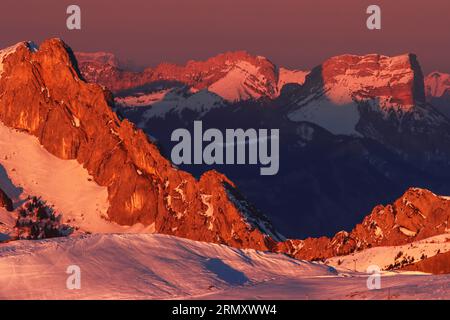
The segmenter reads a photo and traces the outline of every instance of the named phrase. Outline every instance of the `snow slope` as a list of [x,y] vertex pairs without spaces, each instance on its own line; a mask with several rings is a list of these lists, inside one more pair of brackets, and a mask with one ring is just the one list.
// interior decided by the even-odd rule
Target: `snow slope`
[[56,211],[63,214],[63,222],[70,222],[70,225],[80,227],[80,231],[101,232],[152,232],[151,228],[146,229],[140,225],[132,227],[124,227],[107,221],[107,210],[109,206],[107,188],[96,184],[86,170],[75,160],[62,160],[47,152],[40,144],[37,138],[27,134],[7,127],[0,122],[0,186],[14,202],[15,206],[19,205],[29,196],[39,196],[55,207]]
[[[382,277],[382,290],[370,291],[366,287],[367,274],[339,274],[325,265],[295,260],[283,255],[246,250],[239,250],[224,246],[193,241],[162,235],[124,234],[98,234],[36,241],[15,241],[0,245],[0,299],[89,299],[171,299],[184,298],[209,299],[310,299],[431,298],[450,298],[450,276],[399,275]],[[69,265],[79,265],[81,273],[81,290],[69,290],[66,286],[68,275],[66,271]]]
[[314,103],[310,103],[303,107],[293,112],[288,115],[289,119],[293,121],[300,122],[304,121],[314,123],[326,129],[332,133],[338,135],[340,134],[347,135],[361,136],[356,130],[356,126],[360,120],[360,116],[357,104],[352,102],[341,104],[343,105],[337,105],[327,99],[321,98]]
[[230,66],[229,70],[227,70],[226,75],[208,87],[208,90],[216,94],[230,102],[234,102],[251,99],[257,99],[262,96],[262,92],[266,91],[264,84],[266,79],[259,72],[259,68],[246,61],[238,61]]
[[[98,235],[63,238],[36,241],[15,241],[0,245],[0,298],[39,298],[43,299],[66,298],[171,298],[195,296],[226,290],[233,287],[249,286],[281,277],[328,276],[335,274],[327,267],[295,260],[282,255],[258,252],[251,250],[239,250],[224,246],[192,241],[163,235],[120,234]],[[69,265],[78,265],[81,269],[81,290],[66,290],[66,270]]]

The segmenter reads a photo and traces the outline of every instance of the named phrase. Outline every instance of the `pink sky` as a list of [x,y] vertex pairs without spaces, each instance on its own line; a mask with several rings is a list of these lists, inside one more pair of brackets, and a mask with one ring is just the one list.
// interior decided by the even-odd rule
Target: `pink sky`
[[[52,0],[2,0],[0,7],[0,28],[2,32],[0,48],[22,40],[34,40],[38,42],[50,37],[61,37],[76,51],[107,51],[115,53],[119,58],[132,61],[139,66],[154,65],[162,61],[182,63],[190,59],[203,59],[225,51],[234,50],[246,50],[253,54],[266,56],[278,65],[294,68],[309,69],[331,56],[346,53],[362,54],[369,53],[381,53],[391,55],[412,52],[418,54],[421,63],[426,72],[437,70],[450,72],[450,1],[443,0],[249,0]],[[366,17],[365,10],[369,4],[379,4],[382,9],[382,31],[368,31],[365,26]],[[79,4],[82,10],[82,31],[68,31],[65,26],[66,8],[69,4]]]

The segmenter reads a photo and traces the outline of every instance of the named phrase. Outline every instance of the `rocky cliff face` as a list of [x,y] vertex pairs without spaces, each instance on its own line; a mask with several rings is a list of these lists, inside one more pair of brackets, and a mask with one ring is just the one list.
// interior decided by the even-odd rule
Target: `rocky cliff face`
[[425,80],[426,95],[428,99],[432,98],[436,98],[444,96],[446,94],[450,94],[450,74],[443,73],[439,72],[433,72],[426,77]]
[[372,54],[373,55],[357,56],[348,55],[335,57],[325,62],[322,66],[322,74],[324,86],[330,88],[331,95],[331,99],[337,98],[337,100],[348,98],[352,98],[358,100],[373,99],[377,99],[384,102],[388,106],[398,105],[404,108],[410,107],[414,105],[425,101],[423,85],[423,75],[416,56],[412,54],[403,55],[395,57],[390,57]]
[[2,74],[0,80],[0,120],[7,126],[24,131],[37,137],[46,150],[62,159],[75,159],[87,169],[97,183],[108,188],[109,202],[108,219],[123,225],[131,225],[139,222],[145,225],[152,225],[157,232],[203,241],[264,250],[272,247],[277,237],[267,220],[242,198],[231,181],[217,172],[207,172],[198,180],[189,174],[179,170],[163,157],[157,148],[142,131],[137,129],[128,121],[119,119],[111,109],[113,103],[111,94],[99,85],[86,83],[81,79],[73,53],[61,40],[51,39],[43,43],[39,48],[33,47],[28,43],[20,43],[6,56],[2,58]]
[[316,68],[308,75],[305,84],[305,88],[298,93],[291,102],[291,108],[295,109],[307,102],[306,99],[325,97],[337,106],[359,101],[375,100],[384,108],[391,108],[400,107],[406,110],[417,104],[425,102],[422,71],[415,55],[410,54],[393,57],[389,57],[376,54],[363,56],[347,55],[332,57]]
[[297,240],[288,241],[280,245],[280,251],[287,251],[297,258],[310,260],[323,259],[335,256],[344,255],[376,246],[389,246],[402,245],[444,233],[450,232],[450,198],[438,196],[427,190],[414,188],[409,190],[400,198],[392,204],[376,206],[368,216],[350,232],[341,231],[331,238],[324,237],[320,238],[309,238],[303,241]]
[[13,209],[13,205],[12,201],[1,188],[0,190],[0,207],[4,208],[9,211],[12,211]]

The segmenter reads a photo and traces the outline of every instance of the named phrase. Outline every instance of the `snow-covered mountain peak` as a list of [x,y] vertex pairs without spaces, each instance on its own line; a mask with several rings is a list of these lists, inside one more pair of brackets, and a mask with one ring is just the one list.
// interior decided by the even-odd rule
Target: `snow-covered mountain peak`
[[420,112],[419,118],[425,118],[426,114],[416,107],[425,103],[423,75],[415,54],[408,54],[392,57],[376,54],[370,54],[365,56],[343,55],[330,58],[307,75],[304,85],[295,92],[291,93],[289,118],[294,121],[307,121],[315,123],[335,134],[359,134],[356,127],[360,120],[360,105],[366,105],[373,111],[381,113],[383,117],[389,117],[393,113],[400,119],[404,113]]
[[[251,99],[256,99],[262,96],[274,97],[277,92],[277,74],[276,67],[266,58],[259,56],[253,56],[244,51],[222,53],[204,61],[190,61],[184,66],[180,66],[173,64],[164,63],[157,66],[153,71],[153,78],[163,80],[169,80],[178,81],[189,85],[198,90],[206,89],[217,94],[229,102],[233,102]],[[147,72],[151,71],[147,68]]]
[[[241,101],[258,99],[264,97],[274,99],[279,95],[283,86],[289,83],[303,84],[307,72],[296,70],[289,70],[285,68],[279,68],[266,58],[262,56],[254,56],[245,51],[235,51],[223,53],[202,61],[191,60],[182,65],[164,62],[153,68],[147,68],[142,72],[133,72],[121,70],[108,61],[109,56],[102,53],[90,54],[80,53],[76,54],[82,74],[88,81],[98,83],[106,86],[114,92],[120,92],[138,87],[151,85],[157,83],[162,83],[168,86],[182,85],[190,87],[191,91],[200,91],[205,89],[232,103]],[[154,93],[148,90],[145,94]]]

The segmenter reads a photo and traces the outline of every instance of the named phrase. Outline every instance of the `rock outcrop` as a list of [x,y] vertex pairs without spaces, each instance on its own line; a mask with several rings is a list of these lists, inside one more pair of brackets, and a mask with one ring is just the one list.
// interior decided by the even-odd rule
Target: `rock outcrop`
[[412,188],[392,204],[376,206],[368,216],[350,232],[341,231],[332,238],[323,237],[319,238],[310,238],[303,240],[290,240],[279,245],[279,251],[288,252],[299,259],[314,260],[319,260],[351,253],[373,247],[402,245],[434,236],[450,232],[450,198],[438,196],[427,190]]
[[153,225],[156,232],[202,241],[225,244],[240,248],[244,247],[265,250],[272,248],[278,238],[268,221],[243,199],[231,181],[217,172],[206,172],[198,181],[191,175],[178,169],[162,156],[156,146],[150,142],[146,134],[126,120],[121,120],[112,110],[113,103],[112,96],[107,89],[95,84],[86,83],[80,75],[73,52],[60,40],[52,39],[43,42],[39,48],[26,43],[18,44],[2,61],[2,74],[0,80],[0,120],[9,127],[24,131],[36,137],[47,151],[62,159],[75,159],[86,168],[97,184],[107,187],[110,206],[107,216],[110,220],[123,225],[141,223],[146,226]]
[[443,73],[439,72],[433,72],[425,77],[425,86],[427,99],[438,98],[443,96],[447,94],[450,95],[450,74]]
[[433,72],[426,77],[425,80],[426,96],[428,101],[444,114],[450,118],[450,74],[443,73],[437,72]]
[[13,209],[13,203],[12,201],[2,189],[0,189],[0,207],[4,208],[9,211],[12,211]]

